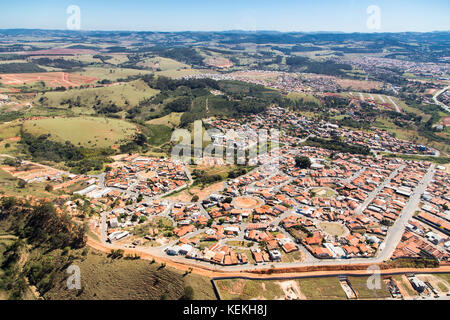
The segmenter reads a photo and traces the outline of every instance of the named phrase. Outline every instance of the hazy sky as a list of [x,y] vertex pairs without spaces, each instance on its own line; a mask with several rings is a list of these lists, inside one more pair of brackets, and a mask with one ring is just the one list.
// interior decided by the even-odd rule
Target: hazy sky
[[[185,30],[200,31],[238,30],[319,31],[372,32],[422,31],[450,30],[450,0],[444,0],[283,0],[167,0],[68,0],[2,0],[0,4],[0,29],[21,28],[66,29],[66,22],[69,16],[66,12],[68,5],[78,5],[81,10],[81,30],[126,30],[181,31]],[[366,23],[369,16],[366,11],[370,5],[377,5],[381,10],[380,29],[369,29]]]

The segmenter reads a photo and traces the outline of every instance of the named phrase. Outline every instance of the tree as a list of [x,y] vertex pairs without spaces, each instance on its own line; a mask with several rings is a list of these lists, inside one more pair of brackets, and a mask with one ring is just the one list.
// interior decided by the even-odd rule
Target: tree
[[180,299],[185,300],[193,300],[194,296],[194,291],[192,287],[190,286],[188,286],[184,288],[184,292],[182,298]]
[[21,179],[19,179],[18,184],[18,188],[22,189],[26,187],[27,183],[27,182]]
[[45,190],[45,191],[50,192],[54,189],[53,188],[50,184],[46,185]]
[[233,200],[231,197],[226,197],[228,198],[225,198],[223,202],[226,203],[230,204]]
[[296,156],[295,159],[296,167],[298,167],[302,169],[307,169],[311,167],[311,161],[308,157],[304,156]]
[[199,200],[199,196],[198,195],[194,195],[191,200],[191,202],[198,202]]

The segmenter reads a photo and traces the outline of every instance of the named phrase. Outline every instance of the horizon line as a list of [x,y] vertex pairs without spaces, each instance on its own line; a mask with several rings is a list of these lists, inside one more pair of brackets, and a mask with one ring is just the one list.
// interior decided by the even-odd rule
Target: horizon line
[[85,32],[131,32],[142,33],[146,32],[161,33],[207,33],[216,33],[239,32],[252,33],[265,32],[282,33],[286,34],[291,33],[301,33],[308,34],[312,33],[335,34],[384,34],[388,33],[392,34],[399,33],[427,33],[450,32],[450,30],[417,31],[366,31],[368,32],[360,31],[328,31],[324,30],[306,31],[291,31],[269,30],[265,29],[251,30],[240,29],[218,30],[180,30],[176,31],[148,30],[141,30],[125,29],[121,30],[107,29],[82,29],[78,30],[45,28],[22,28],[18,27],[16,28],[0,28],[0,31],[16,30],[39,31],[57,31],[64,32],[64,31],[77,33],[76,32],[82,33]]

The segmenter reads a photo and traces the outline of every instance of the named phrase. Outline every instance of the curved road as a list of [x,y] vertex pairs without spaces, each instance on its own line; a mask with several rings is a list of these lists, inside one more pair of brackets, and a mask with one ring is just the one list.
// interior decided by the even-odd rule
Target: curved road
[[438,105],[442,107],[445,111],[450,112],[450,107],[446,105],[438,100],[438,97],[446,91],[450,89],[450,86],[448,86],[444,88],[436,93],[433,97],[434,102]]

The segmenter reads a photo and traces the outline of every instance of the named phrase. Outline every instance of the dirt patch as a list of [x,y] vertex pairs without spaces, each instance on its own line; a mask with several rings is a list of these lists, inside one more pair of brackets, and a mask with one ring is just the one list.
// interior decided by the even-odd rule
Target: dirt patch
[[[223,167],[225,164],[224,159],[215,157],[203,157],[200,164],[199,165],[200,169],[206,169],[212,167]],[[201,168],[202,167],[204,168]]]
[[261,201],[257,199],[252,197],[245,196],[243,197],[239,197],[235,199],[234,198],[233,205],[236,207],[242,209],[253,209],[260,206],[261,205]]
[[445,126],[450,126],[450,116],[445,116],[447,117],[443,117],[441,123]]
[[437,277],[434,275],[429,274],[425,275],[417,275],[417,279],[418,278],[424,282],[429,282],[432,287],[440,293],[442,294],[450,292],[450,289],[449,284],[444,281],[444,280]]
[[191,201],[193,196],[196,195],[199,197],[199,201],[206,199],[212,194],[216,193],[224,189],[225,185],[224,182],[218,182],[220,183],[213,184],[202,189],[203,188],[197,187],[193,188],[188,191],[188,190],[183,191],[173,196],[168,197],[167,199],[175,201],[185,202],[189,202]]
[[0,82],[5,85],[22,85],[28,83],[32,83],[41,81],[45,82],[48,86],[56,88],[57,87],[78,87],[84,84],[89,84],[99,79],[96,78],[88,77],[61,72],[49,72],[45,73],[34,73],[12,74],[2,74],[1,77]]
[[285,299],[290,300],[307,300],[306,296],[302,293],[299,286],[297,281],[291,280],[289,281],[284,281],[278,282],[279,286],[281,287],[284,292],[285,296]]
[[320,221],[319,226],[323,231],[332,236],[336,236],[340,237],[345,236],[349,234],[349,230],[343,225],[341,223],[333,222],[321,222]]
[[341,87],[345,89],[349,88],[356,91],[365,91],[373,89],[377,89],[381,87],[382,83],[381,82],[371,81],[352,80],[346,79],[335,79],[336,83],[340,85]]

